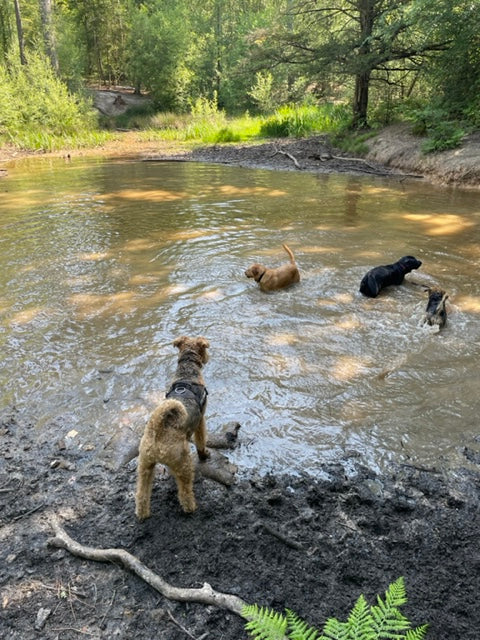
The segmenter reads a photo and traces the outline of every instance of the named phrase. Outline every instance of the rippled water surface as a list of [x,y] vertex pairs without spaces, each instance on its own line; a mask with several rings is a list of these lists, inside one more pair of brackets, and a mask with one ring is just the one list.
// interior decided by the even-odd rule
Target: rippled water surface
[[[421,182],[255,170],[199,164],[76,160],[36,160],[17,163],[0,183],[0,390],[2,407],[16,406],[40,430],[58,422],[59,439],[73,429],[81,446],[101,449],[118,430],[128,425],[140,431],[154,403],[162,397],[177,362],[172,340],[181,334],[204,335],[211,341],[210,360],[204,371],[209,393],[207,424],[212,431],[231,419],[242,423],[242,446],[229,456],[245,469],[317,472],[324,461],[359,456],[376,467],[395,459],[413,464],[466,463],[464,449],[479,450],[479,438],[480,200],[479,193],[433,187]],[[373,301],[357,292],[362,275],[372,266],[392,262],[409,253],[423,261],[421,269],[407,276],[409,283],[386,291]],[[274,267],[284,261],[283,241],[294,250],[302,275],[301,283],[287,290],[265,295],[244,274],[245,267],[258,260]],[[450,295],[449,324],[439,335],[420,326],[427,295],[411,282],[444,287]]]

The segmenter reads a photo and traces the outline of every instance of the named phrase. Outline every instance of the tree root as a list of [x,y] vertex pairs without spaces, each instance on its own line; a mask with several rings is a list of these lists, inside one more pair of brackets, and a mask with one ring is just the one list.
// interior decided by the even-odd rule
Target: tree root
[[85,546],[74,540],[68,535],[61,525],[57,516],[53,515],[50,520],[55,536],[48,541],[51,546],[65,549],[74,555],[85,559],[100,562],[110,562],[122,565],[134,573],[167,599],[183,602],[195,602],[228,610],[241,617],[243,608],[247,603],[237,596],[215,591],[206,581],[201,588],[181,588],[172,586],[151,570],[133,555],[123,549],[116,548],[104,549]]

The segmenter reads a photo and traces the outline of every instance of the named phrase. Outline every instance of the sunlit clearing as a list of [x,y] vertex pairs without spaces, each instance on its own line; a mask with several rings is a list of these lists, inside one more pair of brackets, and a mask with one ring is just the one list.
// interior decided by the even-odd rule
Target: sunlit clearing
[[295,345],[298,341],[298,336],[288,333],[278,333],[273,335],[272,335],[267,338],[266,342],[271,345]]
[[358,359],[351,356],[339,356],[331,371],[332,376],[337,380],[342,381],[348,381],[358,376],[367,370],[365,363],[364,363]]
[[229,196],[242,195],[262,195],[273,196],[277,197],[286,195],[287,192],[282,190],[276,189],[269,189],[265,187],[240,187],[232,185],[224,185],[219,187],[215,187],[215,192],[218,193]]
[[102,197],[106,200],[113,199],[117,199],[131,200],[136,202],[141,201],[160,202],[173,201],[186,198],[187,193],[159,190],[123,189],[119,191],[103,195]]
[[42,307],[31,307],[33,308],[23,310],[17,313],[12,317],[11,322],[15,324],[26,324],[30,322],[36,318],[40,314],[46,310]]
[[455,303],[460,307],[462,311],[472,312],[476,313],[480,313],[480,297],[476,296],[466,295],[461,295],[455,297]]
[[463,218],[463,217],[456,214],[405,214],[403,217],[409,221],[418,222],[423,225],[425,234],[426,233],[433,236],[446,235],[452,235],[460,232],[474,225],[474,223]]

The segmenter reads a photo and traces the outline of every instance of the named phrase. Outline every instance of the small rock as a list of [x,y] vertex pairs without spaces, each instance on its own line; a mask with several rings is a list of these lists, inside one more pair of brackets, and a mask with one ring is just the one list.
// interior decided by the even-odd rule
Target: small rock
[[34,627],[35,631],[41,631],[44,627],[48,618],[51,614],[51,610],[49,609],[44,608],[40,608],[37,614],[36,621]]

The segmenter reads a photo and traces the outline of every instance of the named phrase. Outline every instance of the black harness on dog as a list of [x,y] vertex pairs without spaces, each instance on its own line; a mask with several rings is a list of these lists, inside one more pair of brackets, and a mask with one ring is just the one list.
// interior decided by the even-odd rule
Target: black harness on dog
[[166,394],[166,398],[176,397],[185,399],[187,398],[194,399],[199,407],[200,411],[203,411],[207,400],[208,392],[205,386],[198,383],[194,383],[180,380],[176,380],[171,386]]

